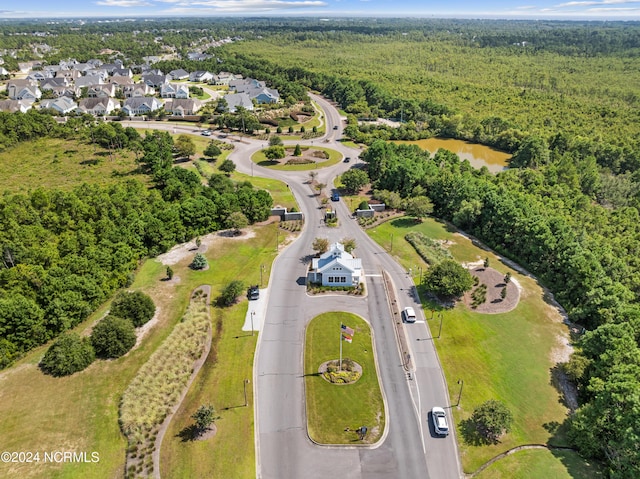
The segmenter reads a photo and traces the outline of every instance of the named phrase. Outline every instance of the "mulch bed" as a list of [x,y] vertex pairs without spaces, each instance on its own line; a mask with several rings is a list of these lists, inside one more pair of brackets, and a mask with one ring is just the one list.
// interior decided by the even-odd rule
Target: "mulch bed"
[[486,301],[475,308],[472,308],[472,291],[465,293],[462,300],[467,307],[471,310],[480,313],[490,314],[503,313],[513,310],[519,302],[520,292],[515,280],[513,278],[507,285],[507,295],[505,299],[501,299],[501,292],[505,285],[504,280],[504,275],[493,268],[478,267],[469,271],[471,274],[479,278],[481,284],[487,284]]

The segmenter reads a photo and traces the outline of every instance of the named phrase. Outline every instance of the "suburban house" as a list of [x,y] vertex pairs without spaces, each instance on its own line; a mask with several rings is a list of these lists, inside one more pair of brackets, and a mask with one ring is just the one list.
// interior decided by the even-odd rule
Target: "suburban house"
[[160,96],[163,98],[179,98],[184,99],[189,98],[189,88],[187,84],[181,83],[166,83],[160,86]]
[[23,100],[37,101],[41,98],[42,94],[41,90],[36,86],[26,86],[19,89],[13,89],[15,90],[8,89],[10,99]]
[[64,78],[50,78],[41,80],[39,85],[41,90],[52,90],[58,87],[66,87],[70,85],[69,79]]
[[72,99],[66,96],[62,96],[56,99],[44,100],[40,101],[40,109],[50,109],[55,110],[58,114],[65,115],[75,110],[78,106]]
[[80,88],[79,88],[72,85],[68,86],[59,86],[51,88],[50,89],[55,97],[60,97],[64,96],[72,98],[76,98],[80,96],[81,92]]
[[361,258],[355,258],[350,254],[345,251],[343,243],[333,243],[326,252],[318,258],[314,258],[307,276],[307,281],[311,283],[319,283],[325,286],[348,286],[355,287],[361,282],[363,274],[362,271]]
[[172,80],[184,80],[189,78],[189,72],[183,69],[178,69],[170,72],[169,71],[169,76],[170,76]]
[[55,77],[58,78],[64,78],[68,80],[74,80],[78,78],[84,76],[81,74],[83,73],[78,70],[60,70],[56,72]]
[[211,73],[207,71],[196,71],[191,73],[190,72],[189,79],[190,81],[195,82],[202,82],[206,83],[214,79],[214,75]]
[[37,86],[37,82],[35,80],[25,79],[11,79],[7,84],[6,89],[9,99],[13,100],[18,99],[17,96],[20,91],[26,87],[33,87]]
[[169,76],[162,74],[159,75],[155,74],[146,74],[142,76],[142,82],[154,88],[158,88],[162,85],[169,82]]
[[130,98],[125,100],[122,110],[129,116],[141,115],[145,115],[152,111],[160,109],[163,105],[157,98],[151,97],[144,97],[140,98]]
[[238,93],[247,93],[252,100],[256,100],[257,103],[277,103],[280,99],[279,92],[275,89],[267,88],[264,82],[249,78],[246,79],[229,81],[229,87],[233,89]]
[[133,78],[133,73],[131,69],[127,68],[118,68],[113,71],[113,76],[122,76],[130,78]]
[[116,93],[116,88],[115,84],[95,84],[88,87],[87,91],[87,95],[89,98],[114,97]]
[[39,81],[37,82],[42,81],[48,79],[53,78],[53,74],[51,72],[47,71],[34,71],[28,74],[26,78],[30,80]]
[[216,85],[226,85],[228,86],[231,81],[236,80],[242,79],[242,75],[235,75],[229,72],[221,72],[213,78]]
[[32,102],[21,100],[0,100],[0,111],[11,113],[18,112],[25,113],[32,108]]
[[182,117],[186,116],[195,115],[199,111],[202,106],[202,102],[196,99],[174,99],[166,102],[164,106],[165,111],[173,116]]
[[195,52],[189,52],[187,55],[189,60],[199,61],[203,61],[208,59],[211,58],[211,55]]
[[236,93],[232,94],[229,94],[223,97],[227,104],[226,112],[234,113],[237,111],[237,107],[241,106],[247,110],[252,111],[254,110],[254,106],[249,96],[245,93]]
[[120,106],[118,101],[108,97],[102,97],[100,98],[89,98],[81,99],[79,102],[78,110],[83,113],[92,114],[98,116],[104,116],[109,114]]
[[110,83],[115,84],[121,87],[128,85],[133,85],[134,83],[133,79],[127,76],[115,75],[108,79],[109,84]]
[[150,95],[155,95],[155,89],[145,84],[135,84],[131,85],[127,85],[122,88],[125,98],[131,98],[144,97]]
[[85,76],[75,79],[74,82],[75,86],[79,88],[88,87],[94,85],[101,84],[105,84],[101,77],[97,76]]

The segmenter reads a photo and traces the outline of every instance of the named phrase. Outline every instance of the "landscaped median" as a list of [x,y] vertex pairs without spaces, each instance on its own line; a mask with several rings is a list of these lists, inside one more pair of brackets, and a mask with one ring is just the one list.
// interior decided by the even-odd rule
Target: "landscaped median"
[[[382,436],[386,422],[385,407],[378,378],[373,347],[371,329],[367,322],[358,316],[344,312],[329,312],[318,316],[309,323],[306,331],[304,360],[307,424],[309,437],[314,441],[321,444],[340,444],[347,445],[376,443]],[[343,365],[362,373],[355,382],[349,383],[331,382],[319,372],[328,362],[340,359],[340,349],[341,345]],[[334,376],[349,378],[357,375],[337,371]],[[363,425],[368,429],[361,441],[358,431]]]

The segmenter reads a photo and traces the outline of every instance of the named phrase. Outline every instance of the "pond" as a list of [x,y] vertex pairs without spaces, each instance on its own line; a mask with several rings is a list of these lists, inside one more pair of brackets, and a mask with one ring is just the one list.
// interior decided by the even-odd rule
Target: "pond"
[[511,155],[481,144],[473,143],[455,139],[435,138],[413,141],[394,141],[394,143],[402,144],[416,144],[421,148],[435,154],[436,151],[441,148],[448,150],[459,156],[461,160],[468,160],[472,166],[478,169],[485,165],[493,174],[499,172],[507,168],[509,159]]

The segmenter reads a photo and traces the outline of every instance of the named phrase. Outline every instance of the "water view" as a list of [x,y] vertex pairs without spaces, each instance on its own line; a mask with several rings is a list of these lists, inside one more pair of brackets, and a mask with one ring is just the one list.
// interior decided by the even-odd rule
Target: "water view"
[[413,141],[397,141],[394,143],[415,144],[425,150],[429,151],[433,155],[438,149],[442,148],[450,151],[459,156],[461,160],[468,160],[472,166],[479,169],[484,165],[493,173],[499,172],[507,168],[507,162],[511,155],[481,144],[473,143],[455,139],[432,138]]

